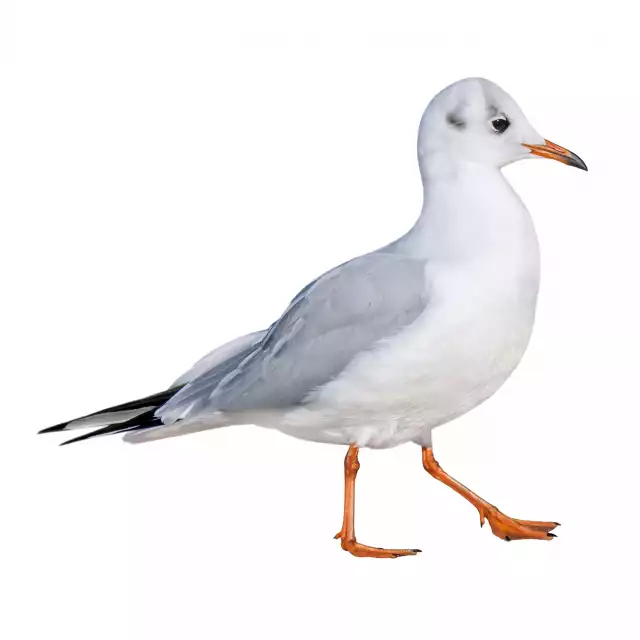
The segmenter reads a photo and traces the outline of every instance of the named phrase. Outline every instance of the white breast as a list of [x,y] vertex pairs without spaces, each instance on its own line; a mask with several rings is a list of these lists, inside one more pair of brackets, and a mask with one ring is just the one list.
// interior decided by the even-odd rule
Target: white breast
[[433,215],[428,210],[400,250],[414,253],[427,252],[426,275],[429,302],[423,315],[400,334],[380,343],[374,350],[360,354],[337,378],[318,391],[312,404],[288,413],[279,427],[293,435],[332,442],[355,442],[362,446],[385,447],[408,441],[428,444],[432,429],[470,410],[492,395],[505,381],[520,361],[529,341],[534,320],[539,278],[539,258],[537,238],[529,214],[505,181],[490,189],[486,199],[477,196],[483,191],[473,184],[473,199],[467,198],[464,185],[457,192],[457,201],[444,203],[436,200]]

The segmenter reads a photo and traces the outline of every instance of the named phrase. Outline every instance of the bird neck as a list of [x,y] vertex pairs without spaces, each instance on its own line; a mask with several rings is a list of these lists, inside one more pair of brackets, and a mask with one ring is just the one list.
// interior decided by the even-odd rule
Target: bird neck
[[412,229],[396,243],[396,250],[424,259],[441,259],[451,261],[481,258],[489,252],[516,250],[524,236],[536,235],[528,212],[499,169],[471,163],[461,163],[435,172],[423,172],[424,200],[421,214]]

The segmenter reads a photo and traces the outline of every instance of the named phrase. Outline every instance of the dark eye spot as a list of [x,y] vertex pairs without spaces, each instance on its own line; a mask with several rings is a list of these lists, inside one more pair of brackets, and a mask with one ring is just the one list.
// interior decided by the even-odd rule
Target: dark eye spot
[[446,117],[448,124],[458,129],[463,129],[466,127],[466,123],[457,114],[453,113],[448,113]]
[[510,126],[510,122],[506,116],[501,115],[491,120],[491,125],[494,131],[498,133],[498,134],[502,134]]

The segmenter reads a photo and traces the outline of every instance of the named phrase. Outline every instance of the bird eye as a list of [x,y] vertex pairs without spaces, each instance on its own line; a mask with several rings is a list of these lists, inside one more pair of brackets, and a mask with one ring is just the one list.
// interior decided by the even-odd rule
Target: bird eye
[[491,120],[491,125],[494,131],[501,135],[510,125],[510,122],[505,115],[501,115]]

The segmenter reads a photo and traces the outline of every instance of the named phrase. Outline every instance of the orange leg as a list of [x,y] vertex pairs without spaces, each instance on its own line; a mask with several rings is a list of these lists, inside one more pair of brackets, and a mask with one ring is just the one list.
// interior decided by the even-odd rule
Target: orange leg
[[513,519],[500,512],[497,508],[484,500],[443,471],[433,455],[432,447],[422,449],[423,466],[428,473],[448,486],[461,495],[478,509],[480,516],[480,525],[484,525],[485,517],[489,522],[492,532],[498,537],[507,541],[522,539],[537,539],[550,540],[557,536],[549,532],[557,527],[560,523],[522,520]]
[[358,459],[358,448],[351,444],[345,458],[345,488],[344,515],[342,528],[334,539],[341,539],[341,545],[343,549],[358,557],[395,558],[402,556],[415,555],[421,551],[417,549],[387,549],[363,545],[356,541],[354,526],[355,494],[355,479],[360,466]]

